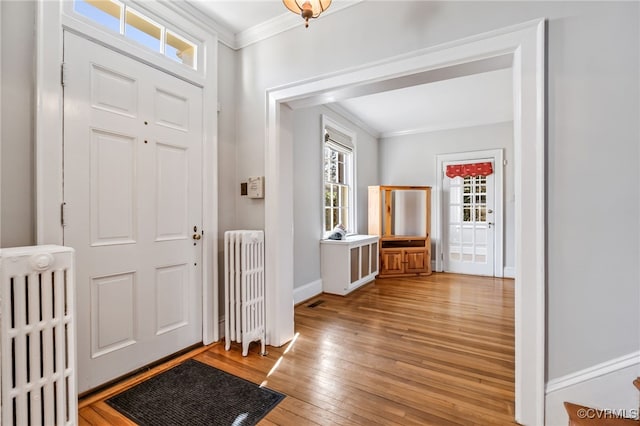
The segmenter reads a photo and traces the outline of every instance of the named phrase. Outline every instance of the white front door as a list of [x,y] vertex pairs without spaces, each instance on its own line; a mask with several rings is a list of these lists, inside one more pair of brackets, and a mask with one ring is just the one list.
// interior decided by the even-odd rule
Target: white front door
[[202,217],[202,89],[76,35],[65,32],[64,43],[65,71],[64,102],[64,196],[66,201],[64,244],[76,249],[79,391],[83,392],[189,346],[202,341],[202,249],[200,241]]
[[[444,271],[457,273],[477,275],[494,276],[494,234],[495,230],[494,215],[494,198],[495,194],[494,173],[487,176],[461,177],[450,178],[445,175],[443,179],[443,194],[444,206],[443,211],[444,223],[443,248]],[[453,163],[444,163],[445,168],[449,165]],[[494,170],[493,160],[485,160],[491,162]]]

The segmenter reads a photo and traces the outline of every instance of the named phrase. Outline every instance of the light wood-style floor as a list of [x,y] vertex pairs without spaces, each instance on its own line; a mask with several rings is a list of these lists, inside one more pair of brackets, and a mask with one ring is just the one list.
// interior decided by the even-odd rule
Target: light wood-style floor
[[226,352],[222,343],[200,348],[100,393],[80,400],[79,417],[80,425],[130,425],[134,424],[107,405],[104,399],[156,373],[179,363],[190,357],[286,394],[286,398],[261,421],[261,425],[507,425],[514,424],[514,280],[447,274],[435,274],[429,277],[376,280],[346,297],[323,294],[296,307],[295,318],[297,337],[293,342],[281,348],[268,347],[269,353],[266,357],[258,356],[259,346],[253,343],[249,355],[243,359],[238,345]]

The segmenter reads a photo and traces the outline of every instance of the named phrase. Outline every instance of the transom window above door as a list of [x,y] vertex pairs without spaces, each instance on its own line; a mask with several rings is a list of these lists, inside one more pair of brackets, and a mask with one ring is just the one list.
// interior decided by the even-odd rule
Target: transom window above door
[[146,16],[142,13],[126,4],[116,0],[73,0],[73,12],[83,17],[90,22],[104,28],[121,35],[142,45],[151,50],[159,53],[172,60],[197,70],[197,62],[198,44]]

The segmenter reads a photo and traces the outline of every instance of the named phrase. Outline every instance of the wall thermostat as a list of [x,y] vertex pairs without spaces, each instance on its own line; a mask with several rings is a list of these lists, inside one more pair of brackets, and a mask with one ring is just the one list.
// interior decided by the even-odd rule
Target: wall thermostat
[[247,182],[247,194],[248,198],[264,198],[264,176],[259,176],[257,177],[248,177]]

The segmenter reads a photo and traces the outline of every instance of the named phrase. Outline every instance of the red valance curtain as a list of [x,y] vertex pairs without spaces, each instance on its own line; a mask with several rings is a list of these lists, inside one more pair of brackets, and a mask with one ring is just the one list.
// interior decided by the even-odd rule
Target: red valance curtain
[[446,166],[446,176],[450,178],[461,177],[466,177],[487,176],[493,173],[492,164],[491,162],[483,162],[481,163],[450,165]]

